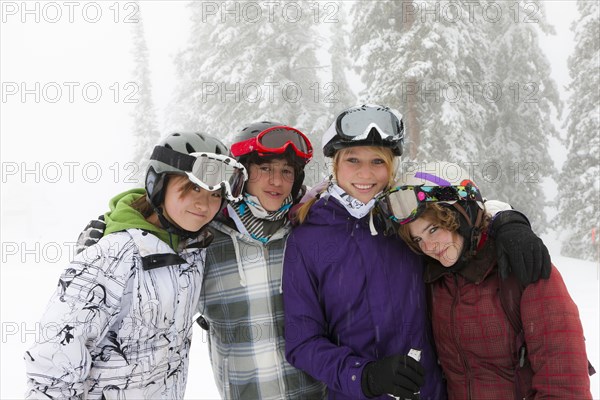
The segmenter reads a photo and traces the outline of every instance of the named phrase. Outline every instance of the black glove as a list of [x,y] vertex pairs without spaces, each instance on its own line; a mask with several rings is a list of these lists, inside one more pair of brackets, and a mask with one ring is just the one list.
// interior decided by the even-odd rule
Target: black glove
[[418,361],[406,355],[395,355],[367,364],[363,370],[361,388],[366,397],[376,397],[385,394],[390,394],[404,399],[419,400],[420,398],[419,394],[420,388],[424,383],[424,369]]
[[88,224],[80,234],[77,240],[75,250],[77,255],[83,251],[87,248],[97,243],[103,236],[106,226],[104,215],[100,215],[96,220],[91,220]]
[[504,280],[512,271],[523,286],[536,282],[541,278],[548,279],[552,268],[548,250],[540,238],[531,230],[531,226],[526,216],[518,211],[508,210],[496,213],[489,229],[489,234],[496,242],[497,247],[498,265],[500,275]]

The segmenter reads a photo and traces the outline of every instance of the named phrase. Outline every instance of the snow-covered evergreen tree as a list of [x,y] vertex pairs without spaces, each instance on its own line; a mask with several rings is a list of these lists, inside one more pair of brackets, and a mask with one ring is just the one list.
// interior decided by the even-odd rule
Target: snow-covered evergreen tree
[[320,66],[315,53],[322,40],[317,31],[312,3],[303,0],[271,3],[228,1],[219,3],[207,2],[190,2],[192,17],[192,30],[188,46],[178,56],[179,87],[175,99],[174,125],[188,129],[199,130],[219,136],[228,144],[235,134],[249,123],[261,120],[272,120],[291,125],[305,132],[316,145],[328,122],[323,100],[326,88],[318,75]]
[[[353,8],[352,54],[357,55],[357,66],[366,88],[362,96],[365,100],[396,107],[404,116],[407,133],[407,144],[403,161],[444,160],[462,163],[471,171],[487,197],[508,201],[528,215],[537,228],[544,228],[543,199],[540,180],[553,172],[549,155],[547,134],[557,134],[550,121],[554,109],[560,111],[560,103],[555,85],[551,78],[548,63],[538,44],[538,28],[551,33],[551,29],[543,20],[543,7],[537,2],[462,2],[439,0],[405,1],[356,2]],[[523,23],[532,4],[539,10],[538,23]],[[513,18],[518,12],[520,20]]]
[[491,78],[482,88],[486,100],[494,103],[498,110],[495,115],[491,115],[482,134],[482,156],[478,159],[479,181],[487,197],[503,200],[527,215],[538,233],[545,231],[547,223],[544,208],[547,204],[542,185],[543,179],[554,175],[554,165],[549,153],[549,138],[558,134],[552,122],[553,112],[561,112],[561,103],[556,85],[550,75],[550,65],[539,44],[539,33],[554,34],[553,28],[546,23],[543,3],[536,0],[523,3],[515,2],[493,2],[498,11],[493,19],[488,15],[487,22],[492,60],[490,64]]
[[407,144],[403,161],[416,160],[436,160],[463,161],[472,160],[477,156],[479,148],[479,136],[485,124],[489,107],[479,97],[469,95],[470,83],[485,80],[485,60],[481,58],[489,50],[481,24],[476,20],[471,23],[468,9],[453,1],[428,0],[420,2],[400,1],[357,2],[353,9],[352,53],[357,56],[357,65],[366,88],[361,97],[367,101],[388,105],[397,109],[403,114],[407,133]]
[[210,40],[211,33],[216,30],[220,20],[208,15],[203,2],[190,1],[187,5],[190,15],[191,24],[188,42],[187,46],[176,55],[175,59],[177,78],[177,85],[174,96],[170,104],[167,119],[176,130],[210,133],[221,137],[225,135],[218,127],[212,128],[212,124],[207,124],[207,118],[203,117],[206,105],[206,89],[212,81],[208,73],[204,72],[203,66],[207,59],[218,51],[218,43]]
[[138,99],[133,111],[133,134],[135,138],[134,142],[135,144],[133,160],[138,166],[137,177],[138,182],[142,185],[146,169],[147,163],[154,145],[160,140],[160,133],[157,127],[156,115],[152,95],[151,73],[149,63],[149,54],[144,33],[144,28],[141,10],[138,5],[137,23],[132,24],[133,47],[132,52],[135,66],[134,73],[134,80],[138,86]]
[[324,23],[328,24],[329,50],[330,67],[325,70],[329,79],[323,87],[323,91],[322,110],[325,116],[324,120],[325,124],[315,131],[313,144],[315,148],[313,160],[306,168],[307,181],[316,183],[331,172],[331,160],[324,157],[322,153],[322,135],[338,114],[345,109],[356,104],[357,99],[354,90],[350,85],[347,74],[352,67],[353,61],[349,56],[348,43],[349,34],[348,30],[349,22],[347,16],[349,7],[347,2],[331,3],[325,14]]
[[[573,54],[569,58],[568,63],[571,79],[568,106],[566,147],[567,157],[558,180],[558,214],[555,222],[557,227],[562,233],[563,244],[561,251],[566,256],[598,261],[600,239],[600,105],[600,18],[599,3],[595,1],[579,0],[577,4],[580,17],[572,25],[576,43]],[[595,243],[591,242],[594,229]]]
[[356,104],[357,99],[354,90],[350,85],[348,80],[347,73],[353,66],[355,59],[350,57],[349,46],[349,39],[350,35],[349,28],[348,12],[350,8],[349,3],[345,2],[339,2],[336,11],[336,22],[329,25],[330,37],[331,83],[334,83],[330,90],[335,90],[335,93],[329,91],[331,95],[328,103],[330,110],[330,121],[340,112],[347,108]]

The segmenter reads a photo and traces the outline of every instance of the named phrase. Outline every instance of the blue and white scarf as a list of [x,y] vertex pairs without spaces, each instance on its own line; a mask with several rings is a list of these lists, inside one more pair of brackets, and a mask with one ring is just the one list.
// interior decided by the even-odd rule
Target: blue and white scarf
[[243,201],[231,205],[242,226],[241,227],[236,218],[233,218],[240,232],[244,233],[244,230],[255,239],[260,241],[266,243],[277,230],[287,222],[285,218],[293,203],[291,194],[286,198],[280,208],[275,211],[267,211],[260,203],[259,199],[255,196],[245,193]]

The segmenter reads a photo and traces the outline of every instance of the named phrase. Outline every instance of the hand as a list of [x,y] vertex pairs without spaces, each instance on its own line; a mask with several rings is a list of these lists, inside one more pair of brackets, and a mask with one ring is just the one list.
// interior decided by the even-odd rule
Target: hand
[[523,286],[536,282],[541,278],[548,279],[552,268],[549,251],[542,241],[531,229],[528,219],[521,212],[509,210],[499,212],[494,218],[489,230],[490,236],[495,239],[497,247],[498,265],[500,275],[504,280],[512,271]]
[[318,184],[314,186],[309,190],[304,193],[301,199],[298,203],[293,205],[288,213],[288,218],[291,222],[293,226],[299,225],[299,223],[297,215],[299,210],[304,204],[313,200],[323,192],[324,192],[327,187],[329,183],[329,178],[324,178],[324,180]]
[[325,190],[328,186],[330,182],[330,177],[326,177],[319,183],[314,186],[309,190],[305,193],[300,202],[302,204],[307,202],[318,196],[321,193],[325,191]]
[[424,383],[424,369],[419,362],[407,355],[395,355],[367,364],[363,370],[361,385],[364,394],[368,397],[375,397],[387,394],[398,396],[402,399],[418,400],[420,388]]
[[97,243],[102,237],[106,228],[106,224],[105,222],[104,215],[100,215],[97,219],[91,220],[88,224],[80,234],[77,240],[76,245],[76,254],[79,254],[87,248]]

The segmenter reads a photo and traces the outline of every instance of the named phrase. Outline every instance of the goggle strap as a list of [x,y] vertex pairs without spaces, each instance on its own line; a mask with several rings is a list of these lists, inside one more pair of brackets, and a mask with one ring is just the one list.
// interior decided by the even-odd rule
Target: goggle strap
[[453,206],[459,213],[463,215],[464,219],[468,222],[470,227],[471,227],[470,238],[467,238],[470,240],[469,249],[467,249],[468,255],[472,256],[476,254],[476,248],[481,236],[481,231],[478,227],[480,226],[484,214],[482,209],[478,209],[475,223],[471,223],[471,221],[464,208],[458,204],[454,204]]
[[[418,203],[453,201],[477,201],[484,202],[478,189],[469,185],[434,186],[428,185],[406,185],[404,186],[398,186],[389,190],[382,197],[398,191],[407,190],[412,190],[416,197],[418,193],[424,193],[425,197],[424,199],[418,200]],[[451,188],[456,191],[457,198],[449,199],[442,199],[436,198],[440,195],[434,191],[429,191],[423,190],[423,187],[430,188]],[[457,188],[462,188],[466,193],[466,195],[459,195]]]
[[[458,204],[453,204],[454,208],[462,215],[469,225],[470,226],[472,227],[473,225],[470,219],[470,218],[463,207]],[[476,221],[479,222],[481,221]]]
[[156,146],[153,151],[150,159],[162,162],[170,166],[185,172],[191,172],[196,159],[195,157],[181,153],[163,146]]

